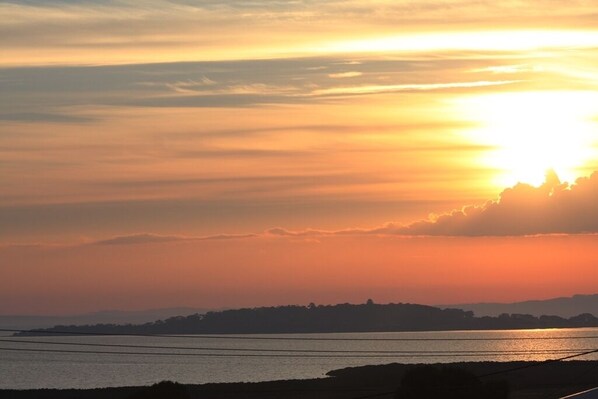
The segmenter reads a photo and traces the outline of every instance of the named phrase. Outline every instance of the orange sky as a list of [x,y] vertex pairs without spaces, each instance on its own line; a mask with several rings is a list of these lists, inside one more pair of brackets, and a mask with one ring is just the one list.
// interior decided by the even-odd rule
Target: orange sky
[[515,300],[594,292],[598,273],[591,265],[597,255],[593,242],[598,231],[598,174],[598,144],[597,5],[587,1],[480,2],[471,0],[421,1],[218,1],[118,1],[15,0],[0,3],[0,253],[0,313],[72,313],[110,308],[136,309],[172,306],[212,307],[366,300],[433,303]]
[[3,248],[0,255],[6,262],[3,272],[12,277],[0,281],[2,313],[53,313],[58,309],[67,313],[119,308],[134,309],[176,306],[183,304],[212,308],[290,303],[306,304],[311,303],[363,302],[370,297],[379,302],[459,303],[483,300],[510,301],[594,292],[598,279],[595,271],[597,236],[548,236],[544,237],[410,238],[357,235],[351,236],[296,238],[269,236],[231,240],[185,241],[121,245],[98,244],[63,248]]

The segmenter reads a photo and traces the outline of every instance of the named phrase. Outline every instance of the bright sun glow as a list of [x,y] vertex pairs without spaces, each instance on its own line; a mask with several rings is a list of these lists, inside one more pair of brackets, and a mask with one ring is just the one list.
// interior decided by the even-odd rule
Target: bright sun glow
[[328,54],[332,52],[340,53],[367,52],[381,53],[386,52],[417,51],[452,50],[458,49],[462,50],[511,51],[516,50],[527,51],[560,47],[595,47],[598,43],[598,31],[588,31],[564,30],[558,31],[536,30],[515,30],[511,31],[499,31],[469,32],[411,33],[407,33],[402,35],[353,40],[337,41],[327,43],[320,43],[314,48],[309,50]]
[[553,169],[563,181],[571,182],[584,173],[580,170],[592,159],[596,157],[596,144],[598,136],[598,125],[595,118],[598,113],[598,93],[588,92],[530,92],[504,93],[472,97],[458,101],[460,110],[480,125],[467,133],[469,139],[496,148],[486,154],[481,162],[485,165],[502,171],[496,183],[504,187],[520,182],[538,185],[543,182],[547,170]]

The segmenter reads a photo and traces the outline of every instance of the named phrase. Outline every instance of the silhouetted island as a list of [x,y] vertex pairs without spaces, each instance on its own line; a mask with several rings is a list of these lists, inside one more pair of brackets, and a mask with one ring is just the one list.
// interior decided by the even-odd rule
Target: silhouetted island
[[535,316],[523,314],[503,314],[497,317],[475,317],[473,312],[459,309],[443,309],[430,306],[414,304],[376,304],[369,300],[366,304],[350,304],[295,306],[264,307],[229,310],[175,317],[138,325],[125,325],[103,324],[76,326],[56,326],[51,328],[19,333],[16,335],[37,335],[63,333],[108,334],[245,334],[363,332],[430,331],[558,328],[598,327],[598,318],[587,313],[568,318],[556,316]]

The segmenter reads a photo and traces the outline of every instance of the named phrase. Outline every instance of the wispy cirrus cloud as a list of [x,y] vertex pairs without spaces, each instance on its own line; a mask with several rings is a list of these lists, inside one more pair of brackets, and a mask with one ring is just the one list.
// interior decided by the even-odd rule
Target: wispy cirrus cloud
[[320,95],[341,95],[364,94],[369,94],[388,93],[406,91],[425,91],[470,88],[475,88],[504,85],[508,85],[521,82],[516,80],[503,80],[501,81],[480,81],[460,82],[438,83],[409,84],[387,85],[356,86],[350,87],[337,87],[333,88],[316,90],[313,94]]
[[358,71],[349,71],[345,72],[340,72],[328,74],[328,77],[335,79],[350,78],[358,77],[363,75],[363,73]]
[[[516,75],[516,79],[498,80],[491,69],[484,72],[484,68],[496,68],[495,61],[476,56],[463,58],[461,52],[431,59],[407,58],[387,60],[374,57],[360,59],[351,71],[346,70],[347,63],[355,62],[351,57],[317,57],[216,62],[203,62],[84,67],[78,66],[66,67],[0,68],[0,87],[6,95],[1,102],[0,120],[31,122],[83,122],[99,116],[86,114],[81,110],[92,110],[103,107],[162,107],[233,108],[275,104],[315,104],[327,101],[328,96],[371,95],[414,91],[479,90],[499,86],[514,86],[534,77],[541,72],[525,70]],[[471,80],[470,70],[479,70],[480,80]],[[444,76],[441,81],[430,76]]]
[[[0,22],[0,34],[3,38],[3,49],[9,52],[3,62],[15,65],[53,63],[90,63],[157,62],[170,60],[225,59],[242,59],[254,53],[261,57],[296,55],[329,45],[331,49],[340,48],[345,39],[377,38],[396,35],[394,47],[412,49],[400,40],[411,34],[428,33],[417,40],[429,41],[429,32],[438,32],[434,46],[447,46],[442,33],[453,32],[460,23],[472,30],[486,30],[489,25],[495,30],[519,29],[524,32],[530,29],[554,29],[556,20],[560,29],[567,30],[595,27],[597,9],[595,4],[584,2],[545,1],[483,2],[472,0],[432,1],[395,1],[379,0],[365,3],[350,0],[304,1],[213,1],[155,0],[140,2],[128,0],[119,1],[12,0],[0,2],[0,12],[4,17]],[[539,44],[549,47],[563,42],[555,36],[542,39]],[[480,41],[474,46],[482,51],[490,44]],[[463,43],[453,40],[448,47],[455,48]],[[98,55],[97,48],[105,50]]]

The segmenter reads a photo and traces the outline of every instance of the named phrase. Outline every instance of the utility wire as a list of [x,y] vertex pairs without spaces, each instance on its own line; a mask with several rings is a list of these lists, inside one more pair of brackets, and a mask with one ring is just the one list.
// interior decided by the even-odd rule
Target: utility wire
[[49,345],[68,346],[107,347],[145,349],[195,350],[206,351],[224,351],[247,352],[304,353],[331,353],[354,354],[366,353],[367,354],[480,354],[484,355],[501,354],[521,355],[534,354],[554,354],[577,353],[580,351],[587,351],[592,349],[579,349],[575,348],[557,349],[523,350],[512,350],[508,351],[490,350],[328,350],[306,349],[281,349],[257,348],[206,347],[170,346],[126,344],[117,344],[70,342],[18,339],[8,339],[0,338],[0,342]]
[[[578,357],[584,356],[595,353],[598,353],[598,348],[593,350],[587,351],[582,352],[572,355],[559,358],[546,360],[541,362],[528,364],[523,366],[514,367],[498,371],[477,376],[479,378],[486,378],[486,377],[509,373],[511,372],[529,368],[542,366],[548,364],[567,360]],[[367,399],[385,396],[394,395],[397,391],[388,391],[375,394],[356,397],[352,399]]]
[[[326,337],[286,337],[274,336],[220,335],[204,334],[200,335],[162,334],[136,333],[113,333],[91,332],[60,330],[46,330],[32,329],[28,330],[18,329],[0,329],[0,332],[5,332],[52,335],[79,335],[102,336],[125,336],[148,337],[182,338],[193,339],[225,339],[248,340],[270,340],[293,341],[376,341],[384,342],[393,341],[401,342],[402,341],[412,342],[425,341],[510,341],[533,340],[560,340],[583,339],[598,339],[598,335],[590,336],[573,336],[539,337],[482,337],[460,338],[360,338]],[[410,333],[417,333],[417,331],[410,331]]]
[[[582,373],[578,374],[571,379],[566,383],[567,386],[571,386],[581,381],[588,375],[596,371],[598,371],[598,362],[597,364],[589,363],[593,366]],[[559,395],[557,399],[562,397],[567,394],[568,389],[563,389]]]
[[285,358],[372,358],[380,357],[387,358],[395,358],[401,356],[369,355],[308,355],[288,354],[290,355],[260,354],[229,354],[207,353],[189,353],[155,352],[139,352],[117,351],[74,350],[60,349],[39,349],[17,348],[12,348],[0,347],[0,351],[31,352],[44,352],[70,354],[99,354],[122,355],[136,355],[159,356],[171,356],[212,357],[232,357]]
[[[466,353],[462,353],[451,354],[447,353],[429,354],[418,353],[410,355],[319,355],[297,354],[278,355],[245,353],[239,354],[201,353],[143,352],[113,351],[49,349],[7,348],[0,346],[0,351],[48,353],[83,354],[137,355],[162,356],[184,356],[207,357],[271,357],[275,358],[284,357],[317,358],[387,358],[410,357],[418,358],[425,357],[446,357],[480,356],[478,354]],[[598,353],[598,349],[592,349],[562,357],[505,369],[490,373],[479,375],[478,378],[484,378],[503,374],[571,359],[596,353]],[[357,397],[352,399],[367,399],[393,395],[395,391],[384,392]],[[27,343],[45,344],[46,341],[27,341]],[[496,353],[497,356],[507,355],[512,356],[509,352]],[[69,343],[56,343],[52,342],[52,344],[60,344],[64,345]],[[82,343],[72,343],[79,345],[89,345]],[[112,346],[107,344],[97,344],[103,345]],[[25,341],[18,341],[24,344]],[[138,347],[130,345],[129,347]],[[173,349],[171,346],[167,349]]]
[[478,378],[482,378],[511,372],[539,366],[540,365],[544,365],[562,361],[571,359],[596,353],[598,353],[598,349],[594,349],[559,358],[546,360],[539,363],[533,363],[521,366],[511,368],[504,370],[486,374],[478,376]]
[[[331,354],[327,355],[321,354],[267,354],[245,353],[232,354],[230,353],[191,353],[159,352],[141,352],[119,351],[78,350],[60,349],[22,348],[14,348],[0,347],[0,351],[27,352],[43,352],[71,354],[99,354],[122,355],[164,356],[206,357],[235,357],[240,358],[244,357],[267,358],[391,358],[429,358],[452,357],[480,357],[484,355],[473,353],[462,353],[450,354],[446,353],[434,354],[398,354],[394,355],[374,354],[369,355],[365,354],[361,355],[337,355]],[[526,356],[529,354],[523,353],[515,353],[503,352],[503,353],[488,354],[494,356]]]

